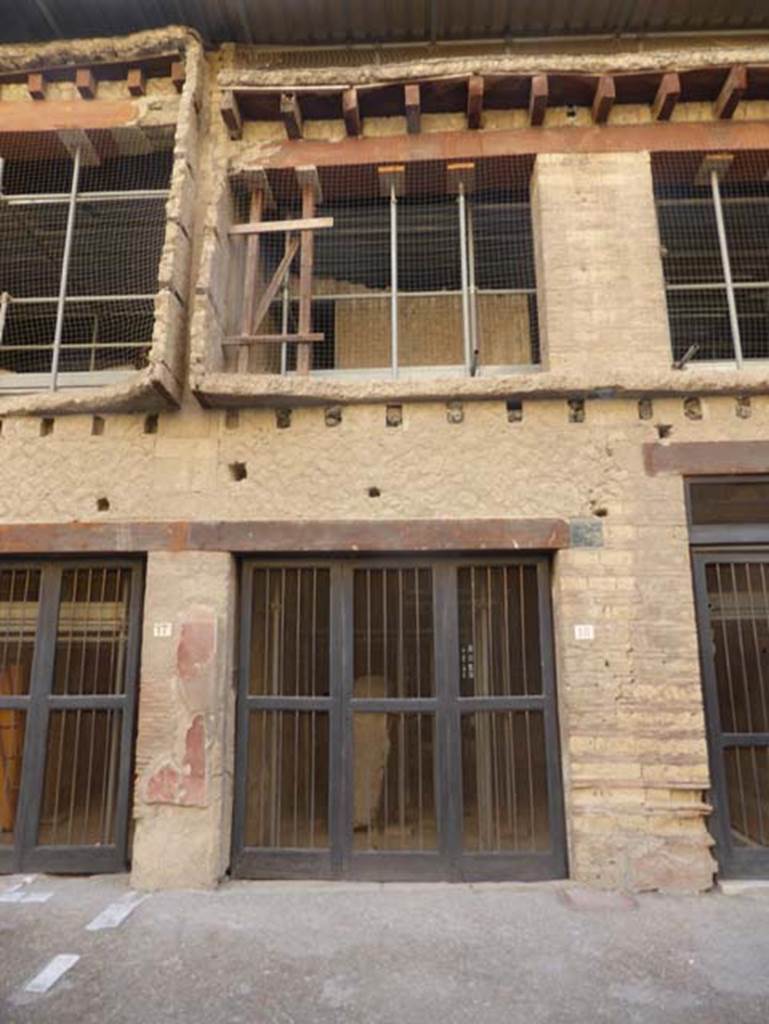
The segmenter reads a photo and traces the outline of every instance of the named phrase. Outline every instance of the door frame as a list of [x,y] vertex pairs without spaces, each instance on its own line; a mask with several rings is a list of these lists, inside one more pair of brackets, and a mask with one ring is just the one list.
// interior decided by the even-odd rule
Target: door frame
[[[241,604],[231,873],[238,878],[345,878],[375,880],[524,880],[562,878],[567,875],[567,849],[555,675],[549,556],[545,555],[469,552],[458,556],[438,553],[384,557],[351,556],[260,558],[256,555],[242,560],[240,576]],[[462,850],[461,715],[478,710],[535,710],[543,712],[550,849],[549,853],[470,853]],[[357,711],[386,712],[421,711],[434,715],[434,765],[435,805],[438,846],[436,852],[353,852],[352,812],[353,714]],[[326,852],[245,847],[245,826],[249,714],[256,710],[320,710],[329,713],[329,848]],[[539,622],[539,654],[542,684],[542,695],[515,697],[459,697],[457,571],[461,566],[491,566],[532,565],[536,567]],[[353,697],[353,574],[355,569],[399,569],[429,568],[432,575],[435,694],[428,698],[359,699]],[[253,571],[267,568],[285,569],[322,568],[330,571],[329,674],[331,693],[326,697],[257,697],[250,695],[250,631],[253,607]]]
[[718,696],[718,684],[713,649],[706,574],[706,566],[718,563],[769,564],[769,548],[755,548],[722,546],[717,548],[693,548],[691,553],[693,569],[697,626],[704,699],[713,810],[709,826],[715,841],[715,851],[719,867],[719,874],[726,878],[769,877],[769,847],[762,850],[736,848],[731,836],[729,802],[723,753],[725,748],[737,746],[769,746],[769,733],[724,733],[721,724]]
[[[134,755],[134,738],[141,645],[141,630],[145,567],[140,559],[108,558],[76,559],[1,559],[0,567],[40,572],[40,595],[28,694],[17,697],[0,697],[0,708],[26,711],[26,716],[20,785],[13,843],[0,848],[0,874],[31,870],[58,873],[108,873],[125,871],[128,863],[128,841]],[[121,713],[120,742],[115,812],[115,843],[108,846],[80,845],[44,845],[37,842],[42,803],[51,712],[63,710],[115,710]],[[62,576],[67,569],[128,569],[132,574],[123,693],[118,695],[75,696],[52,694]]]

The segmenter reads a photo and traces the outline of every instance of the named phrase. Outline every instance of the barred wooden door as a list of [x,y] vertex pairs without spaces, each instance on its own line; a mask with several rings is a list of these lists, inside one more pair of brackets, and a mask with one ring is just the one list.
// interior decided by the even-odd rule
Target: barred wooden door
[[244,565],[241,671],[233,863],[234,873],[254,877],[318,876],[378,879],[559,877],[566,872],[546,559],[514,560],[257,562]]
[[138,565],[121,562],[69,562],[26,564],[10,562],[0,563],[0,871],[29,870],[85,872],[122,870],[126,864],[135,695],[138,669],[142,573]]
[[695,552],[694,565],[715,816],[713,826],[721,874],[738,876],[769,875],[769,553],[765,550]]

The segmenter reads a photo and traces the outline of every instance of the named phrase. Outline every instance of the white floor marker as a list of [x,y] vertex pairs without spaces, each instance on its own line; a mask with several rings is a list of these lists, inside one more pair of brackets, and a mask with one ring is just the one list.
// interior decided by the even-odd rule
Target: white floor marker
[[60,979],[70,969],[79,961],[80,956],[73,954],[63,954],[55,957],[33,978],[24,986],[24,991],[30,993],[43,994],[49,991]]
[[108,906],[86,926],[86,930],[93,931],[116,928],[120,926],[123,922],[147,897],[141,896],[134,892],[129,892],[126,896]]

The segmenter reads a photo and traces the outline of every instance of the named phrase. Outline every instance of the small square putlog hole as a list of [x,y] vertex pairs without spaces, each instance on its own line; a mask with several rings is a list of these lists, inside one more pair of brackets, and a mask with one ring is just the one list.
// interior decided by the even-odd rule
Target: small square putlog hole
[[523,421],[523,405],[522,401],[515,399],[511,399],[506,402],[507,420],[511,423],[517,423]]
[[583,423],[585,420],[585,401],[582,399],[570,399],[568,402],[568,421],[571,423]]
[[46,417],[41,419],[40,424],[40,436],[42,437],[51,435],[54,431],[55,420],[51,417]]
[[233,481],[239,482],[247,478],[248,473],[246,463],[240,461],[236,461],[229,464],[229,469],[230,475]]

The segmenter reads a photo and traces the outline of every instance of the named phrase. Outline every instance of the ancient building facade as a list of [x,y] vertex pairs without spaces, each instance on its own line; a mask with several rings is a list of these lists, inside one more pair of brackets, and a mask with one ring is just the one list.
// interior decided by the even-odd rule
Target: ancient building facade
[[170,29],[128,37],[0,48],[0,295],[0,790],[0,870],[130,870],[137,887],[212,886],[222,877],[509,878],[568,877],[611,888],[707,890],[716,873],[765,873],[769,803],[765,677],[769,593],[765,586],[769,452],[769,43],[759,38],[475,47],[433,52],[275,51],[229,44],[206,52],[193,31]]

